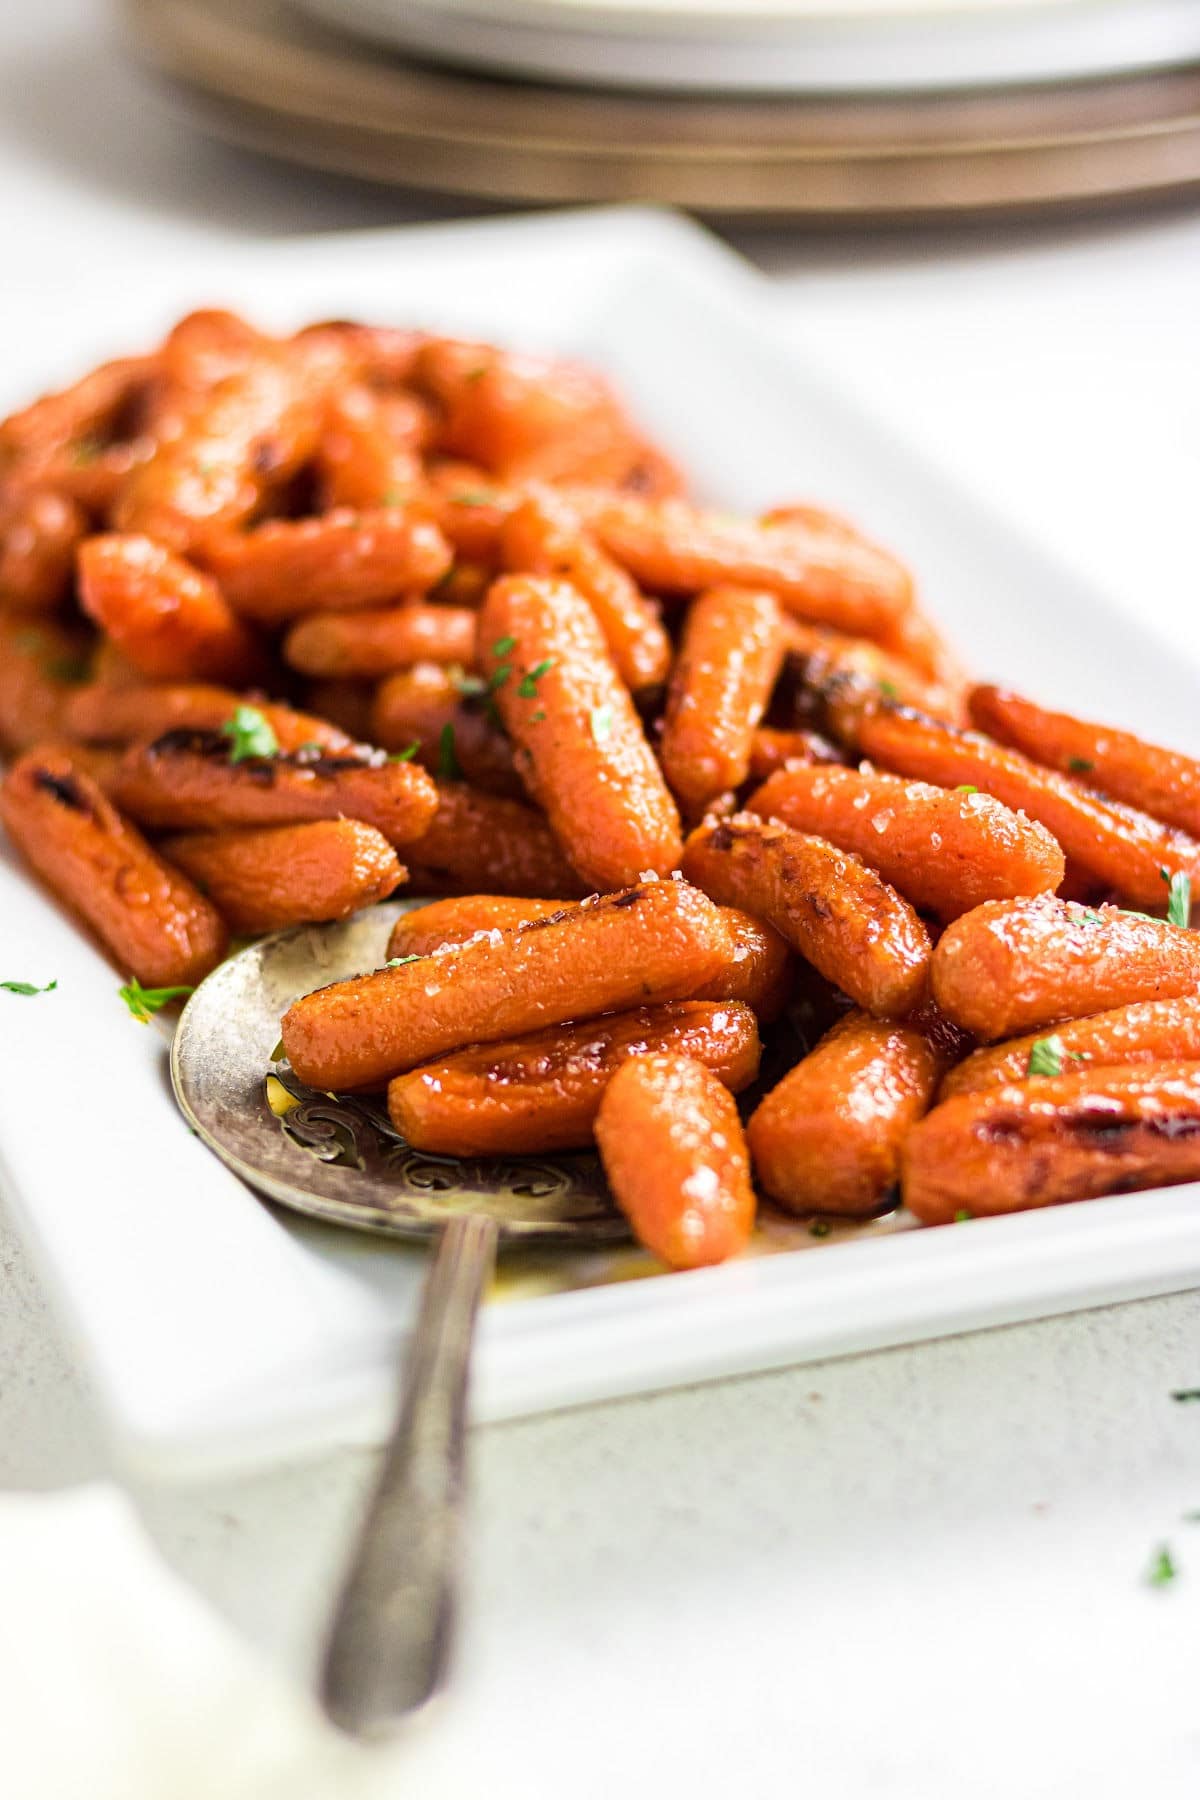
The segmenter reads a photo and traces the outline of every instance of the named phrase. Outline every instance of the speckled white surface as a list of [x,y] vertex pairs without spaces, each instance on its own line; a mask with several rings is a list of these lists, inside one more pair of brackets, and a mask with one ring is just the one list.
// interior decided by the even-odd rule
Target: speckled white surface
[[[449,1701],[394,1751],[395,1792],[427,1800],[523,1800],[814,1795],[819,1800],[1141,1800],[1194,1797],[1200,1775],[1196,1668],[1200,1629],[1200,1526],[1181,1517],[1200,1506],[1200,1407],[1172,1403],[1170,1390],[1200,1385],[1200,1295],[1190,1295],[480,1431],[474,1441],[474,1533],[470,1593],[456,1684]],[[1194,355],[1200,220],[1179,214],[1047,233],[991,229],[962,239],[825,243],[749,237],[745,242],[774,272],[798,336],[931,447],[951,447],[957,464],[1071,559],[1118,584],[1134,606],[1177,604],[1195,627],[1194,504],[1200,481],[1200,360]],[[0,235],[20,281],[69,281],[116,242],[152,244],[371,223],[412,214],[398,199],[246,163],[176,132],[98,40],[86,0],[44,0],[35,14],[0,13]],[[349,1453],[245,1483],[137,1497],[166,1559],[248,1637],[299,1677],[309,1669],[329,1582],[370,1465]],[[83,1377],[59,1339],[0,1202],[0,1488],[56,1489],[103,1471],[102,1452]],[[1169,1589],[1151,1590],[1142,1575],[1160,1542],[1171,1543],[1182,1574]],[[0,1792],[7,1783],[0,1694]]]

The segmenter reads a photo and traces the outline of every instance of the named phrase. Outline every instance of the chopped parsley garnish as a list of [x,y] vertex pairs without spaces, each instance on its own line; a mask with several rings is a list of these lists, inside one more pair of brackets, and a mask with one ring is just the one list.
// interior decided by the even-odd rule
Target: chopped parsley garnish
[[124,1002],[132,1017],[139,1022],[147,1023],[152,1016],[173,1000],[191,995],[195,991],[192,986],[184,985],[156,988],[144,988],[136,978],[131,978],[129,982],[118,989],[119,996]]
[[878,686],[879,692],[884,699],[891,701],[899,701],[899,690],[894,682],[887,679],[879,680]]
[[463,777],[456,750],[454,724],[448,721],[442,727],[439,735],[438,750],[437,773],[440,778],[451,780],[457,780]]
[[1170,1393],[1173,1401],[1181,1403],[1200,1402],[1200,1388],[1188,1388],[1190,1389],[1175,1390]]
[[1177,1578],[1179,1572],[1168,1545],[1164,1544],[1159,1546],[1153,1556],[1145,1577],[1147,1585],[1158,1588],[1168,1585]]
[[60,656],[49,661],[46,666],[46,672],[52,679],[69,684],[78,684],[87,681],[90,673],[90,659],[86,654]]
[[1070,756],[1067,762],[1068,771],[1076,773],[1084,773],[1093,772],[1094,764],[1091,760],[1077,756]]
[[508,681],[512,672],[512,667],[510,663],[504,662],[492,674],[487,684],[487,692],[495,693]]
[[1081,913],[1081,917],[1089,922],[1102,925],[1105,922],[1101,914],[1091,909],[1084,908]]
[[23,996],[34,996],[52,991],[57,988],[57,980],[53,980],[41,988],[35,984],[24,981],[9,980],[0,982],[0,989],[12,993]]
[[492,654],[494,658],[503,658],[509,656],[516,647],[517,639],[511,635],[506,635],[497,640],[492,647]]
[[597,744],[603,743],[611,734],[614,722],[612,710],[609,706],[601,706],[592,709],[590,713],[590,725],[593,738]]
[[810,1235],[816,1238],[823,1238],[829,1236],[832,1228],[827,1220],[819,1218],[810,1222],[809,1231]]
[[961,784],[956,787],[954,791],[970,795],[978,793],[980,791],[977,785],[973,784]]
[[98,438],[89,436],[80,439],[72,446],[70,454],[71,462],[78,467],[83,467],[95,462],[102,453],[103,445]]
[[536,698],[538,690],[537,685],[541,678],[553,668],[555,663],[555,658],[546,658],[525,674],[519,684],[517,690],[518,697],[526,699]]
[[954,1222],[966,1222],[972,1220],[973,1216],[969,1209],[961,1208],[956,1210],[954,1217]]
[[413,953],[403,957],[389,958],[385,965],[388,968],[393,968],[405,965],[421,959],[418,953]]
[[483,490],[464,490],[455,493],[452,497],[453,502],[465,506],[486,506],[492,504],[493,498],[492,494]]
[[489,691],[489,684],[480,676],[463,671],[460,666],[449,670],[451,681],[457,692],[466,697],[480,697]]
[[419,741],[415,741],[402,751],[390,753],[386,760],[391,763],[402,763],[410,761],[415,757],[420,747]]
[[1169,923],[1185,928],[1189,927],[1191,912],[1191,878],[1186,872],[1177,871],[1173,874],[1163,867],[1160,872],[1169,889],[1167,918]]
[[276,756],[279,751],[278,739],[264,715],[255,708],[247,705],[238,705],[231,719],[221,726],[221,733],[231,740],[230,764],[235,764],[243,760]]
[[1029,1052],[1027,1071],[1027,1076],[1057,1076],[1061,1074],[1064,1055],[1064,1049],[1061,1039],[1056,1035],[1036,1039]]
[[543,722],[546,717],[545,711],[540,709],[531,715],[530,722],[534,723]]

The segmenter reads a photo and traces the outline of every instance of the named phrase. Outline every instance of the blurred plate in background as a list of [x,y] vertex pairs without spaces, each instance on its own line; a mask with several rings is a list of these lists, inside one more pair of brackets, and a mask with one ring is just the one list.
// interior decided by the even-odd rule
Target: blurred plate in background
[[123,0],[130,44],[204,129],[226,140],[299,163],[405,187],[504,201],[567,203],[637,199],[670,203],[712,215],[814,223],[971,218],[996,211],[1105,204],[1200,189],[1200,64],[1163,74],[1037,87],[870,97],[744,98],[626,93],[527,84],[439,68],[379,52],[311,22],[281,0]]
[[564,82],[668,90],[766,94],[922,90],[1092,77],[1174,65],[1200,55],[1199,0],[747,0],[539,0],[297,0],[304,10],[340,30],[460,65]]

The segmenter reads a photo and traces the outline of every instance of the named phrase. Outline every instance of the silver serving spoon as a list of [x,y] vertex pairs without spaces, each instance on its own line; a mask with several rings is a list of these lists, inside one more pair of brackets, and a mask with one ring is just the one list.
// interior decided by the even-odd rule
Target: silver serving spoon
[[629,1228],[612,1205],[596,1156],[459,1160],[414,1152],[395,1131],[379,1101],[315,1093],[273,1061],[281,1016],[293,999],[317,987],[382,966],[391,929],[398,916],[427,900],[379,905],[340,924],[296,929],[263,939],[224,962],[199,986],[182,1013],[172,1045],[171,1072],[177,1103],[196,1132],[243,1180],[280,1203],[327,1222],[395,1238],[439,1241],[404,1364],[400,1410],[333,1616],[322,1672],[321,1697],[336,1723],[364,1736],[383,1732],[428,1700],[444,1680],[454,1619],[461,1526],[467,1388],[473,1329],[479,1301],[501,1243],[576,1246],[624,1240]]

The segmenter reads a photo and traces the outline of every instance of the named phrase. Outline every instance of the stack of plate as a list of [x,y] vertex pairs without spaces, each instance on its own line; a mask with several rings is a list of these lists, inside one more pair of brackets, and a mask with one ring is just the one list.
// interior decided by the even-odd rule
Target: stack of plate
[[294,0],[124,0],[134,44],[220,134],[295,159],[404,185],[511,200],[661,199],[716,213],[830,220],[956,215],[1170,193],[1200,185],[1200,0]]

